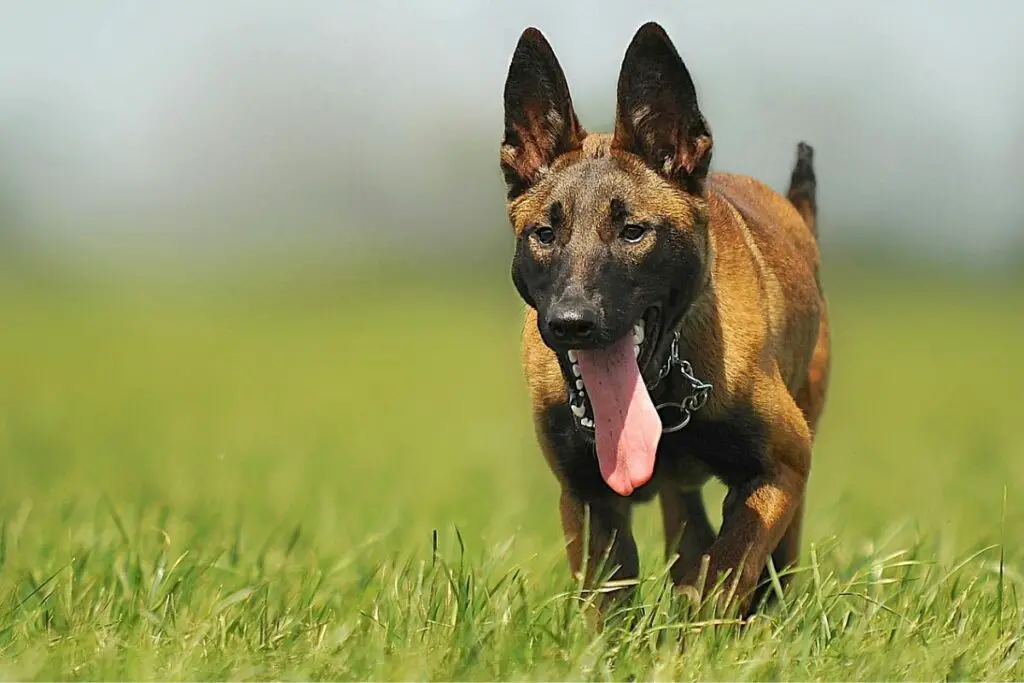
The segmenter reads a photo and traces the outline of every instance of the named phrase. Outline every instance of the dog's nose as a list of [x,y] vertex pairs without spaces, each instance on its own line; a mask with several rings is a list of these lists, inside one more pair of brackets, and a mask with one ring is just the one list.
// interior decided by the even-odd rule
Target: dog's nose
[[595,335],[598,325],[598,313],[595,308],[577,303],[553,304],[548,313],[548,326],[552,334],[557,341],[566,344],[583,343],[588,341]]

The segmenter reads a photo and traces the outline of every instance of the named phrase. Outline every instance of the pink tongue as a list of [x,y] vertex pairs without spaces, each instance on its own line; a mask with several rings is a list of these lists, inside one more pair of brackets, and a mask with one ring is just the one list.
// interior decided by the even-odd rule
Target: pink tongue
[[627,496],[650,479],[653,473],[656,450],[662,432],[662,423],[644,384],[634,353],[633,335],[628,335],[613,346],[602,349],[576,352],[586,391],[594,412],[596,445],[601,474],[611,489],[623,496]]

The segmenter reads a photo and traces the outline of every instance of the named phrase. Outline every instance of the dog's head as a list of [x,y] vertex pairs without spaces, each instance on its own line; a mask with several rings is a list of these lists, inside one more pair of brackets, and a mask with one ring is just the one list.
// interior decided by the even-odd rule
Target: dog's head
[[576,117],[565,76],[551,47],[540,32],[531,28],[523,32],[513,57],[505,87],[505,131],[500,160],[508,188],[508,210],[517,240],[511,276],[521,297],[536,310],[542,339],[557,352],[610,346],[638,328],[643,336],[641,364],[646,374],[661,334],[681,316],[706,274],[707,218],[702,192],[711,156],[712,136],[698,105],[693,81],[663,28],[652,22],[640,28],[626,52],[618,83],[616,123],[614,135],[588,135]]
[[[512,269],[513,282],[523,299],[537,311],[539,331],[545,343],[557,353],[571,395],[591,382],[577,365],[579,355],[624,348],[649,384],[668,352],[668,334],[695,296],[707,273],[707,209],[702,192],[711,157],[712,135],[699,109],[694,84],[676,50],[660,25],[649,23],[637,32],[626,52],[618,82],[615,130],[613,135],[588,135],[576,117],[565,76],[548,42],[536,28],[524,31],[513,56],[504,92],[505,131],[501,149],[501,165],[508,188],[508,211],[517,239]],[[576,413],[584,428],[593,428],[595,416],[586,400]]]

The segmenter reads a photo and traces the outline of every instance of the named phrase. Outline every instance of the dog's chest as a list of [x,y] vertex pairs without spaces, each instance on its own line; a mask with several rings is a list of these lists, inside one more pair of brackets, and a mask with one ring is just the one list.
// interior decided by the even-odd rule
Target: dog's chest
[[699,486],[712,475],[730,487],[740,485],[762,475],[764,467],[764,430],[760,422],[743,411],[739,411],[724,420],[704,420],[697,414],[686,427],[677,432],[663,435],[658,450],[659,476],[683,487]]
[[[741,411],[721,420],[704,420],[697,414],[686,427],[675,433],[663,434],[658,449],[654,475],[649,483],[637,489],[630,498],[637,501],[649,500],[663,484],[696,489],[713,476],[730,487],[740,485],[763,473],[764,432],[759,422]],[[577,430],[568,408],[563,405],[549,409],[544,424],[545,436],[551,450],[549,455],[562,480],[583,500],[592,500],[613,495],[601,475],[593,443],[583,438]]]
[[659,485],[668,484],[683,490],[690,490],[699,488],[709,480],[714,474],[704,461],[696,457],[690,452],[677,449],[661,444],[658,450],[655,478]]

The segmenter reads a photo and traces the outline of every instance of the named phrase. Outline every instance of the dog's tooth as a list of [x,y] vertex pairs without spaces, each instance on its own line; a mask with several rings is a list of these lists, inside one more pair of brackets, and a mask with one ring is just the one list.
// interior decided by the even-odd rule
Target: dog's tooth
[[580,390],[584,390],[584,383],[582,379],[577,379],[575,383],[576,388]]
[[634,349],[634,354],[637,358],[640,354],[640,346],[635,344]]
[[581,405],[569,404],[573,414],[578,418],[584,418],[585,412],[585,406]]
[[635,325],[634,324],[633,333],[635,343],[639,345],[644,342],[645,336],[645,331],[642,323],[639,323]]
[[585,426],[586,427],[593,428],[594,426],[594,422],[592,419],[583,417],[580,421],[581,425]]
[[577,361],[577,355],[575,350],[569,350],[567,356],[568,354],[568,358],[571,363],[576,363]]
[[579,367],[578,364],[573,364],[571,367],[572,372],[574,376],[578,378],[581,377],[581,372]]

